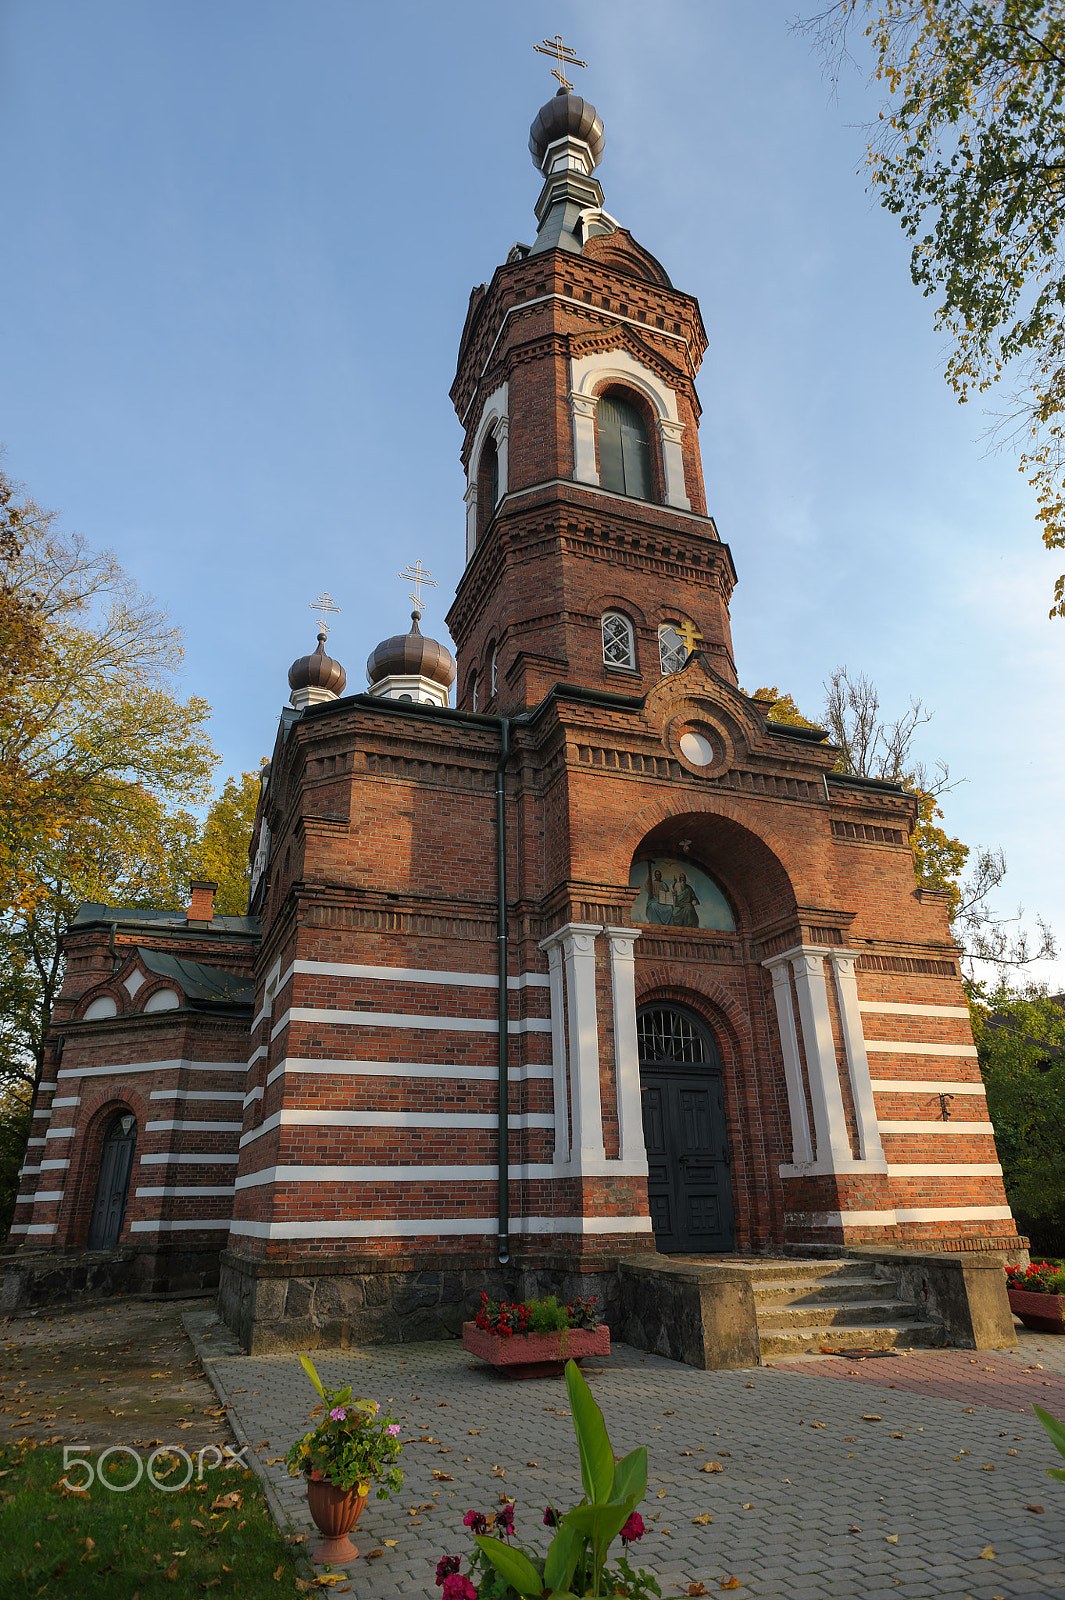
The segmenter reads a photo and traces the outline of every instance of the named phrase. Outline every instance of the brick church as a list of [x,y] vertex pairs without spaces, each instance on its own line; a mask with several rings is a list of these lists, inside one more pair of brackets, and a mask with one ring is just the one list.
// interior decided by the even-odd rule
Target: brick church
[[532,244],[518,244],[470,298],[451,396],[464,436],[466,566],[447,619],[456,656],[413,624],[370,656],[368,692],[354,693],[324,645],[294,664],[257,817],[248,916],[214,916],[210,885],[195,885],[188,915],[85,906],[66,937],[67,976],[53,1025],[13,1237],[62,1268],[75,1260],[160,1289],[219,1281],[223,1312],[250,1348],[406,1336],[455,1325],[474,1288],[609,1284],[620,1262],[891,1247],[964,1253],[1021,1247],[1004,1193],[943,894],[916,887],[910,842],[914,797],[893,785],[840,775],[822,731],[784,725],[739,688],[730,631],[734,560],[706,507],[695,381],[707,342],[698,304],[606,209],[596,174],[605,136],[594,106],[563,87],[536,115],[529,146],[543,181]]

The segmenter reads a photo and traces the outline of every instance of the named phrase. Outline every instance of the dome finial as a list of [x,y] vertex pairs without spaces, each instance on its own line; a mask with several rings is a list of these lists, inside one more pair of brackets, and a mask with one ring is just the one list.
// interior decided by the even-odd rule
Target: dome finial
[[343,666],[324,652],[328,633],[327,613],[339,613],[341,609],[325,590],[316,600],[309,603],[311,609],[320,612],[316,649],[312,654],[296,659],[289,670],[290,702],[295,709],[302,710],[307,706],[338,698],[343,694],[346,684],[346,674]]
[[551,69],[552,75],[556,77],[560,85],[559,93],[570,93],[574,87],[565,76],[563,69],[567,66],[587,67],[587,62],[577,58],[572,47],[564,45],[560,34],[556,34],[553,40],[545,38],[540,45],[534,45],[534,52],[549,55],[554,55],[557,60],[557,67]]

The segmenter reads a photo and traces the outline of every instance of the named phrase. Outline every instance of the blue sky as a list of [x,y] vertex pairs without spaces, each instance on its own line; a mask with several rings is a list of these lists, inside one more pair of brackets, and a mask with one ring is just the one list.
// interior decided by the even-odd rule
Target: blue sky
[[366,4],[359,0],[4,0],[0,5],[0,113],[7,245],[0,258],[0,429],[8,469],[93,543],[111,547],[186,633],[184,692],[207,696],[224,773],[253,768],[271,746],[290,661],[314,644],[309,600],[326,587],[343,607],[330,639],[356,690],[376,641],[407,625],[405,563],[419,555],[439,581],[425,625],[439,631],[464,558],[460,431],[447,397],[470,287],[489,278],[514,239],[532,240],[539,182],[526,149],[529,122],[556,85],[533,43],[560,30],[590,65],[575,75],[607,125],[601,177],[608,208],[700,302],[710,341],[699,388],[708,501],[740,571],[732,618],[742,684],[786,687],[812,716],[836,664],[870,674],[892,712],[917,695],[935,712],[918,752],[967,780],[947,801],[947,825],[972,845],[1003,845],[1010,868],[1003,900],[1044,912],[1065,939],[1065,872],[1058,840],[1065,761],[1058,729],[1065,624],[1045,618],[1060,562],[1044,551],[1014,458],[985,454],[985,416],[947,391],[931,305],[910,285],[906,241],[866,192],[860,161],[877,94],[856,72],[833,99],[806,42],[788,30],[797,6],[772,0],[581,0]]

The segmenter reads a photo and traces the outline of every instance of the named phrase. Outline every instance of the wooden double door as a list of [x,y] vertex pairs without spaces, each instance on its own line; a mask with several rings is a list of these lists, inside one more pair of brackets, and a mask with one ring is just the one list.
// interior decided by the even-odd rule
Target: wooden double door
[[121,1113],[112,1120],[104,1139],[94,1204],[90,1222],[87,1244],[88,1249],[109,1249],[117,1245],[122,1229],[128,1198],[136,1139],[136,1121],[132,1113]]
[[734,1249],[734,1218],[721,1066],[710,1031],[692,1013],[676,1006],[656,1006],[643,1009],[637,1018],[644,1135],[647,1154],[649,1207],[657,1248],[661,1253],[716,1253]]

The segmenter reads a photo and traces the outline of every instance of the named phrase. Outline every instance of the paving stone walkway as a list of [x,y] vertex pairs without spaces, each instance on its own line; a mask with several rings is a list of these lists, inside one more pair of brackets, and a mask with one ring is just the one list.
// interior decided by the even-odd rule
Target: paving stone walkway
[[[732,1372],[701,1372],[621,1344],[589,1377],[619,1454],[647,1442],[650,1468],[646,1537],[632,1552],[660,1580],[664,1597],[686,1594],[694,1582],[713,1594],[735,1576],[740,1596],[825,1597],[1050,1600],[1065,1593],[1065,1487],[1046,1477],[1046,1468],[1061,1463],[1026,1404],[1036,1393],[1065,1416],[1065,1388],[1055,1347],[1049,1359],[1028,1338],[1019,1355],[979,1356],[955,1350],[860,1362],[821,1359]],[[494,1510],[501,1494],[515,1499],[518,1533],[531,1544],[546,1543],[543,1506],[572,1504],[580,1496],[576,1451],[562,1380],[506,1381],[472,1360],[457,1343],[445,1342],[315,1354],[322,1378],[384,1402],[404,1424],[405,1487],[399,1500],[369,1502],[355,1537],[361,1550],[383,1553],[349,1568],[350,1591],[362,1600],[389,1600],[400,1595],[439,1597],[433,1572],[439,1556],[470,1549],[462,1518],[467,1509]],[[281,1519],[311,1535],[303,1488],[278,1459],[306,1424],[314,1395],[296,1356],[243,1357],[211,1313],[185,1318],[239,1437],[249,1441]]]

